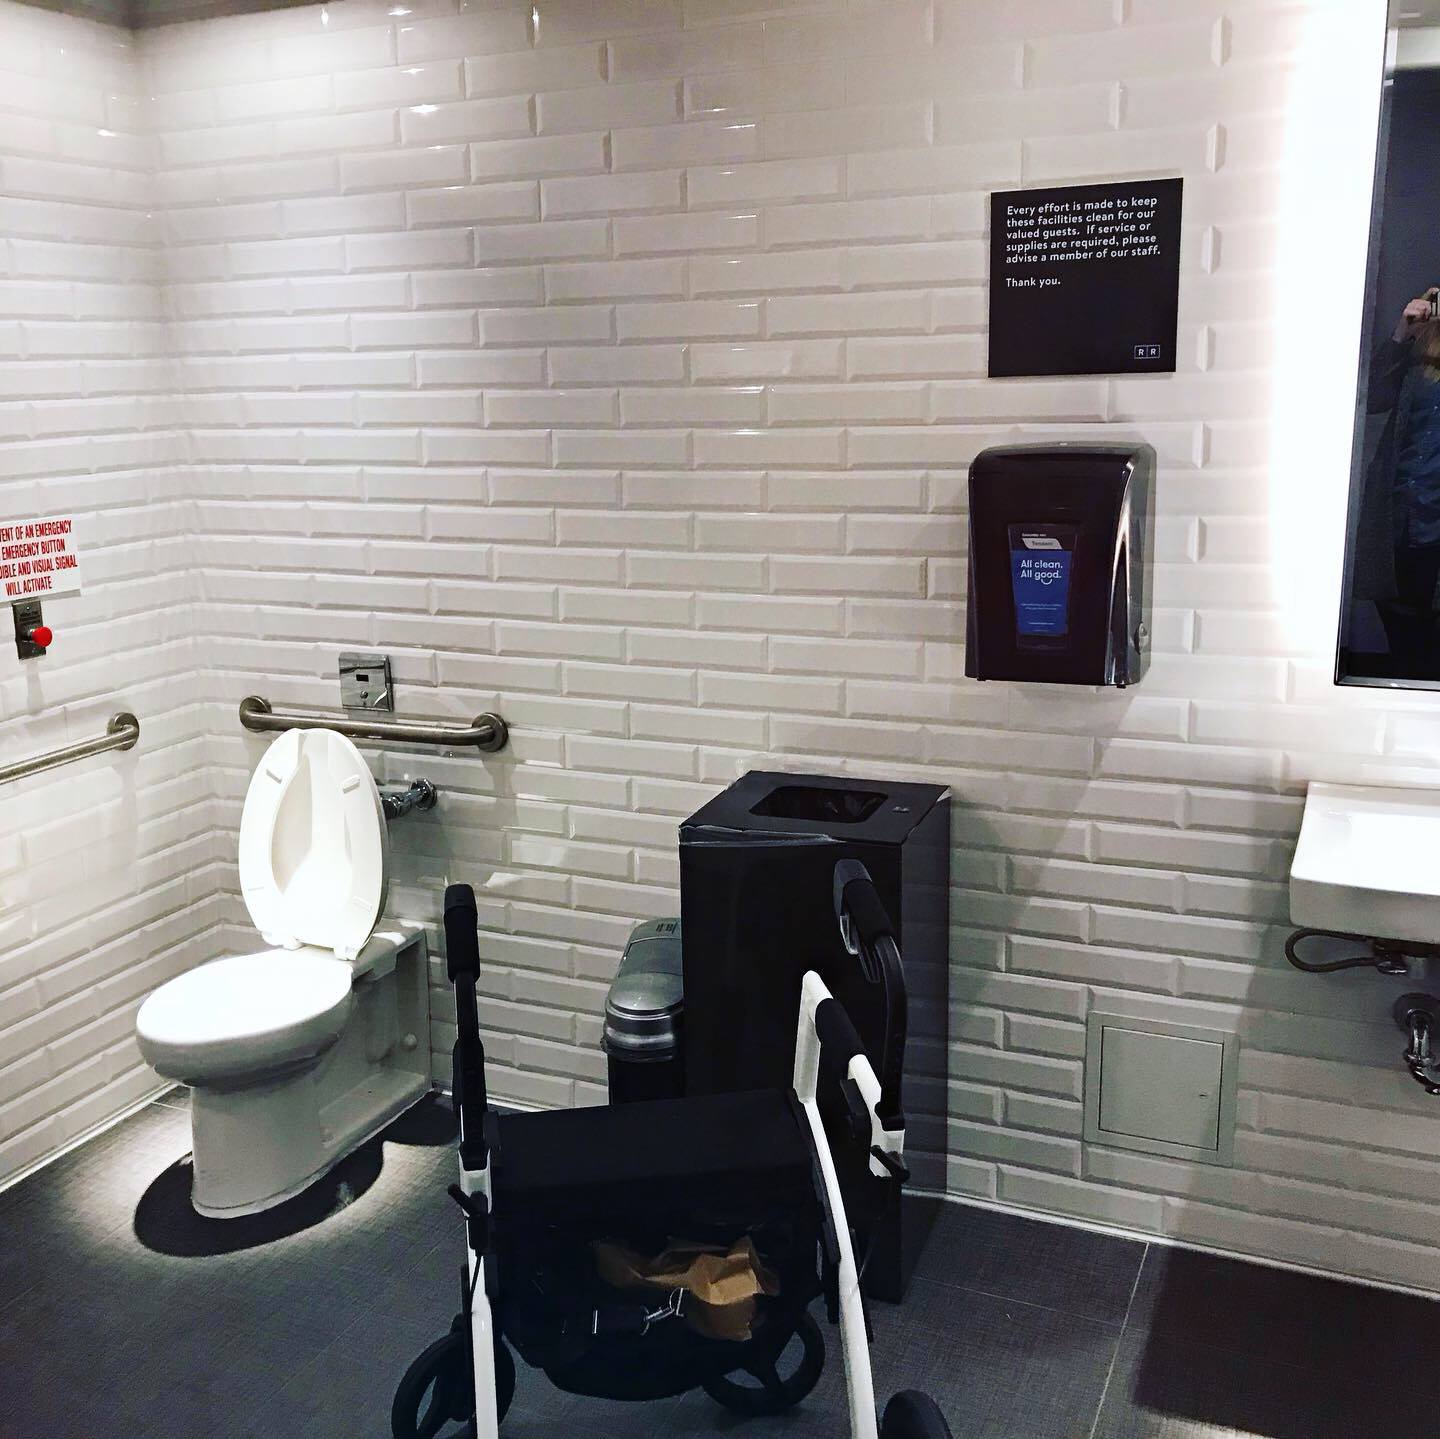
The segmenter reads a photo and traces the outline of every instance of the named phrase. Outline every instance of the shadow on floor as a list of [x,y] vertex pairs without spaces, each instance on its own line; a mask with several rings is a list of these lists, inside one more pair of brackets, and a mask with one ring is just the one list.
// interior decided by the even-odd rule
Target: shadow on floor
[[457,1125],[447,1099],[432,1095],[411,1108],[303,1192],[261,1213],[217,1219],[198,1214],[191,1203],[192,1163],[188,1154],[166,1167],[145,1190],[136,1207],[133,1224],[135,1236],[151,1252],[176,1257],[216,1256],[259,1247],[310,1229],[353,1204],[370,1189],[382,1172],[385,1142],[425,1148],[447,1147],[456,1139]]
[[416,1147],[445,1147],[457,1142],[459,1131],[458,1121],[450,1097],[437,1093],[431,1093],[415,1104],[383,1130],[373,1142],[387,1142]]

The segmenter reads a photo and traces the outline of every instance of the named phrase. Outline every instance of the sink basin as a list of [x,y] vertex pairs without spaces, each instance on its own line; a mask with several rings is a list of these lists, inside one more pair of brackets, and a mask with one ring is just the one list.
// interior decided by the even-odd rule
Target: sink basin
[[1440,944],[1440,789],[1353,787],[1315,783],[1308,788],[1300,835],[1290,874],[1291,919],[1298,926],[1337,930],[1374,937]]

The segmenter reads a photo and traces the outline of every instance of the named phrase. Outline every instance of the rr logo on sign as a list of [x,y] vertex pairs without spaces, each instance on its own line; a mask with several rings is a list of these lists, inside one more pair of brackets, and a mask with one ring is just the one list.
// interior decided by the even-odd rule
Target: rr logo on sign
[[1134,357],[1138,360],[1159,360],[1161,353],[1161,346],[1157,344],[1136,344],[1134,348]]

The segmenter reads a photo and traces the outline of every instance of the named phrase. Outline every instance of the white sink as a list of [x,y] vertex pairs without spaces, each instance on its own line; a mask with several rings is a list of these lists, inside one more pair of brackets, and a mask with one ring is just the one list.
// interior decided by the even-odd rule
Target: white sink
[[1367,936],[1440,943],[1440,790],[1341,786],[1314,782],[1309,786],[1299,839],[1290,875],[1291,919],[1298,926],[1338,930]]

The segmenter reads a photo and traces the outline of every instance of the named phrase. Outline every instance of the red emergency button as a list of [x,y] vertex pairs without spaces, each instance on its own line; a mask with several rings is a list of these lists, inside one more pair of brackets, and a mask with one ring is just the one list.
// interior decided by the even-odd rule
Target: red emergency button
[[44,624],[29,631],[26,637],[33,643],[43,649],[47,648],[52,644],[54,637],[52,629]]

